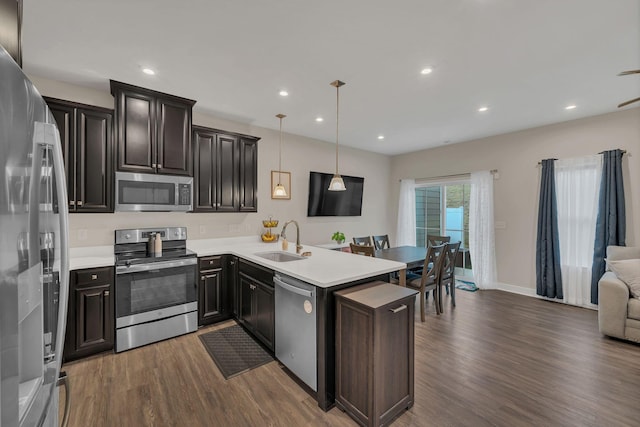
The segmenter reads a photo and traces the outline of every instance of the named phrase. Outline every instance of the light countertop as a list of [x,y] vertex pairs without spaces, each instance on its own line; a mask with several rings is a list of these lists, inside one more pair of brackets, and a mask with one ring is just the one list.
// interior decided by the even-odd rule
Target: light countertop
[[[282,251],[281,242],[271,243],[263,243],[259,241],[259,237],[241,237],[236,238],[189,240],[186,245],[200,256],[223,254],[231,254],[319,287],[326,288],[361,279],[400,270],[406,268],[406,264],[326,249],[303,244],[302,252],[310,251],[312,255],[306,259],[286,262],[277,262],[268,260],[256,255],[259,252]],[[289,242],[289,253],[295,253],[295,242]]]
[[113,246],[94,246],[90,247],[85,247],[69,248],[69,269],[72,270],[110,266],[115,264],[114,250]]
[[[303,244],[302,252],[310,251],[312,255],[304,259],[286,262],[277,262],[268,260],[256,255],[257,253],[282,250],[281,242],[271,243],[262,243],[258,237],[247,237],[192,240],[187,240],[187,247],[201,256],[231,254],[286,275],[296,278],[319,287],[325,288],[395,271],[406,268],[407,264],[321,248]],[[113,251],[113,246],[70,248],[70,270],[108,266],[113,266],[115,262]],[[289,253],[295,253],[295,242],[289,242]]]

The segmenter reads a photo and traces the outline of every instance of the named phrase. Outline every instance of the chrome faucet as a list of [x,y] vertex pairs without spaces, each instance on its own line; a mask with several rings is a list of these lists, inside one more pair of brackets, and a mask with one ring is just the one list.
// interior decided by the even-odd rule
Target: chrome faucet
[[294,223],[296,227],[296,252],[298,255],[303,248],[304,247],[300,245],[300,239],[299,224],[294,220],[288,220],[284,225],[281,233],[281,237],[286,240],[286,230],[287,226],[291,223]]

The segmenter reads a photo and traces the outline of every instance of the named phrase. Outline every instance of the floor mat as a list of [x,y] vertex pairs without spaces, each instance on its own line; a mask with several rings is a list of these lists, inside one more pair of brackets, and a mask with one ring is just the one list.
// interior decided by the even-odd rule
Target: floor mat
[[474,283],[472,282],[456,279],[456,289],[464,290],[465,291],[474,292],[478,290],[478,289]]
[[239,325],[234,325],[229,327],[200,335],[199,337],[211,357],[226,379],[233,377],[274,360],[272,356],[259,344]]

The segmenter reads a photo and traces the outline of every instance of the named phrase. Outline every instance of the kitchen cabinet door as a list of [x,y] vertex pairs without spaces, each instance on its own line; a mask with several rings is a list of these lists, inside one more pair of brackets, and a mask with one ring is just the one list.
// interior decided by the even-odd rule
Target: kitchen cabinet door
[[76,205],[76,212],[113,212],[112,181],[113,183],[112,113],[104,111],[78,108],[76,116],[77,123],[76,142],[76,179],[75,183]]
[[275,310],[274,295],[274,288],[258,282],[256,282],[256,286],[253,292],[255,307],[255,333],[272,351],[274,348],[274,339],[275,321],[274,314]]
[[113,342],[113,332],[110,323],[110,309],[112,302],[110,291],[111,284],[105,284],[87,288],[75,289],[76,319],[76,349],[79,351],[88,348],[93,348],[105,346],[109,347]]
[[191,128],[191,105],[186,105],[169,99],[159,98],[157,102],[157,124],[158,128],[157,139],[157,172],[164,174],[192,176]]
[[216,190],[214,184],[216,173],[215,151],[217,146],[215,133],[204,128],[198,128],[194,127],[193,132],[194,156],[194,212],[208,212],[215,211],[217,207],[216,196],[217,198]]
[[75,210],[75,166],[76,162],[75,153],[75,117],[76,109],[69,103],[62,103],[51,98],[45,98],[51,112],[56,122],[60,136],[61,145],[65,167],[68,198],[68,204],[70,212]]
[[124,89],[118,91],[116,95],[116,123],[118,146],[118,170],[123,171],[143,173],[155,173],[156,165],[156,99],[150,95]]
[[239,315],[238,319],[245,327],[251,331],[255,331],[254,309],[253,294],[253,281],[247,276],[240,274],[238,286],[239,288]]
[[231,135],[217,134],[217,147],[215,160],[217,172],[215,185],[217,197],[217,211],[237,212],[239,208],[238,186],[239,184],[239,155],[238,138]]
[[240,187],[239,191],[240,203],[240,211],[245,212],[257,212],[257,166],[258,162],[257,155],[257,140],[243,136],[240,140]]

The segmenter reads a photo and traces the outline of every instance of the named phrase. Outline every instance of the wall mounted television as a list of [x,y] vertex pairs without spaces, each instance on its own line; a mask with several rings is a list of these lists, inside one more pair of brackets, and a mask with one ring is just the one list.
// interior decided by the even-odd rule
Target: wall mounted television
[[309,179],[308,217],[323,216],[361,216],[364,178],[342,175],[346,187],[346,191],[337,192],[335,191],[328,191],[329,184],[334,174],[321,173],[311,171]]

